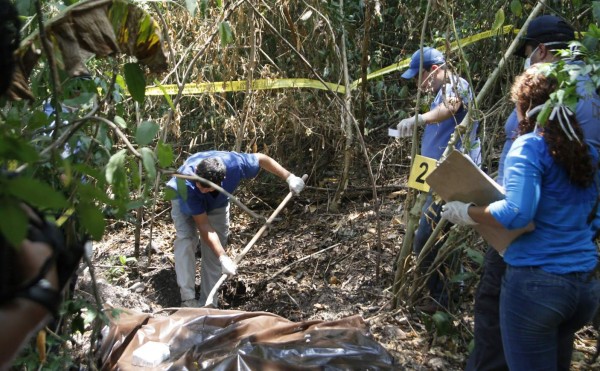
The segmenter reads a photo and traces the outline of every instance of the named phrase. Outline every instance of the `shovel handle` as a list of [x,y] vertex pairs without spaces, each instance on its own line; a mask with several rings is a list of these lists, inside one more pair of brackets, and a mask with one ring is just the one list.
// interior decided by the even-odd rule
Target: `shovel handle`
[[[247,244],[244,248],[241,253],[236,256],[234,260],[237,265],[256,242],[262,235],[281,211],[291,199],[295,195],[291,190],[279,205],[273,212],[259,230]],[[217,282],[209,294],[206,301],[205,306],[212,304],[214,296],[222,284],[224,283],[228,276],[227,274],[223,274]],[[302,176],[302,180],[306,182],[309,175],[305,174]]]

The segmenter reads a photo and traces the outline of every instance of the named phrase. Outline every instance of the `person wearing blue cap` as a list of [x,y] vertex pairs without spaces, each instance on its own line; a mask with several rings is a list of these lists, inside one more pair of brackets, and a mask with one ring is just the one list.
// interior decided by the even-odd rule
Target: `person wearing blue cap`
[[[484,265],[475,297],[474,348],[467,361],[466,370],[471,371],[508,370],[502,344],[499,314],[500,290],[502,278],[506,269],[506,262],[491,245],[487,250],[484,259]],[[552,15],[544,15],[536,18],[531,22],[519,48],[515,54],[525,59],[525,69],[536,63],[551,63],[559,60],[556,50],[569,48],[569,42],[575,39],[574,29],[562,18]],[[577,91],[579,98],[576,108],[575,116],[583,132],[586,141],[600,151],[600,97],[592,90],[586,88],[591,78],[587,75],[581,75],[577,85]],[[505,123],[505,142],[499,162],[497,182],[504,186],[505,160],[518,133],[519,123],[515,109]],[[567,63],[578,63],[576,60]]]
[[[600,204],[598,151],[584,140],[584,135],[576,117],[561,103],[549,100],[561,85],[553,75],[547,73],[548,65],[534,65],[516,78],[511,90],[511,100],[515,103],[519,122],[519,136],[515,140],[506,158],[505,183],[506,197],[490,204],[477,206],[459,201],[452,201],[444,205],[442,217],[458,225],[485,225],[510,229],[522,228],[532,222],[536,228],[515,238],[502,255],[507,265],[501,281],[499,318],[506,369],[521,371],[538,370],[570,370],[575,333],[591,320],[600,303],[600,281],[595,275],[598,259],[597,245],[594,241],[600,229]],[[476,370],[491,370],[491,364],[481,364]],[[546,117],[542,112],[548,105],[553,112]]]
[[[428,112],[401,120],[397,126],[400,136],[405,137],[412,136],[413,131],[417,125],[425,126],[421,141],[421,155],[438,160],[442,155],[456,126],[461,123],[467,113],[468,107],[473,98],[473,93],[467,81],[451,72],[446,67],[446,61],[442,52],[430,47],[424,47],[422,51],[423,57],[422,70],[420,70],[421,50],[417,50],[412,56],[408,69],[401,75],[405,79],[411,79],[418,78],[420,73],[420,89],[435,96]],[[430,193],[425,202],[417,230],[414,237],[413,250],[416,255],[420,253],[440,218],[441,203],[434,203]],[[427,283],[430,295],[418,308],[425,312],[430,313],[447,307],[449,302],[448,280],[439,273],[431,276]],[[476,136],[477,126],[476,123],[467,138],[461,138],[470,143],[470,155],[476,163],[480,163],[480,150]],[[444,240],[442,239],[436,243],[419,268],[424,272],[428,270]],[[458,140],[455,148],[462,148],[462,140]]]
[[[209,183],[199,181],[187,180],[178,183],[175,176],[166,185],[178,192],[178,198],[173,200],[171,214],[176,230],[176,238],[174,244],[175,270],[181,295],[182,307],[199,307],[205,305],[211,290],[218,281],[222,274],[235,275],[237,271],[237,266],[225,251],[229,230],[229,197],[213,188]],[[288,183],[290,191],[297,193],[301,192],[305,185],[303,179],[291,173],[269,156],[259,153],[252,154],[222,151],[204,151],[190,156],[178,170],[179,174],[198,176],[220,186],[229,193],[233,193],[242,180],[256,177],[261,168],[283,179]],[[201,261],[201,285],[200,301],[195,299],[195,251],[200,241]],[[218,301],[215,295],[212,305],[217,307]],[[186,191],[177,187],[185,186]]]

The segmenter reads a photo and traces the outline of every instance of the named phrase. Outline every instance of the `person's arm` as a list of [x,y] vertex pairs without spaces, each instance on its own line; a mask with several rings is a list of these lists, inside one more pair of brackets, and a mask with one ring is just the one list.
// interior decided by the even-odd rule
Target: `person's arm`
[[514,144],[506,160],[507,174],[505,181],[506,194],[504,199],[494,202],[489,205],[477,206],[458,201],[449,202],[443,206],[442,216],[454,224],[466,225],[483,224],[503,227],[507,229],[518,229],[528,226],[533,227],[532,222],[536,212],[540,197],[542,176],[539,161],[540,154],[536,153],[536,145],[535,141],[526,142],[520,141]]
[[460,98],[454,96],[452,97],[447,97],[442,103],[437,106],[432,110],[420,115],[420,119],[426,124],[433,124],[438,123],[447,119],[453,116],[462,107],[462,102]]
[[471,218],[478,224],[482,224],[489,225],[495,227],[503,227],[501,223],[490,213],[489,204],[485,206],[470,206],[468,209],[468,213]]
[[212,226],[209,221],[208,217],[206,213],[203,213],[198,215],[194,215],[193,218],[195,222],[200,234],[200,238],[205,242],[214,253],[218,257],[227,254],[222,246],[218,235],[216,231]]
[[433,109],[423,114],[419,114],[402,120],[397,124],[397,129],[399,133],[399,137],[411,137],[415,126],[420,125],[436,124],[453,116],[462,106],[462,101],[457,97],[447,97],[444,101]]
[[[26,298],[18,297],[0,306],[0,321],[3,327],[3,334],[0,338],[0,370],[8,369],[16,356],[23,347],[31,338],[50,318],[49,311],[43,305]],[[51,247],[45,243],[25,240],[20,249],[15,263],[19,265],[24,283],[28,282],[35,278],[43,265],[52,253]],[[44,278],[49,282],[52,289],[59,290],[58,277],[54,262]]]
[[226,253],[220,241],[218,234],[210,223],[206,212],[198,215],[194,215],[193,218],[199,230],[201,239],[207,244],[217,257],[221,265],[222,273],[229,275],[235,275],[237,272],[237,265]]
[[287,170],[275,160],[269,156],[261,153],[256,153],[255,156],[257,156],[260,167],[265,170],[275,175],[284,180],[285,180],[292,174]]
[[258,159],[260,167],[284,180],[288,183],[289,188],[294,194],[298,194],[304,189],[305,185],[304,181],[299,177],[293,174],[287,170],[275,160],[268,156],[260,153],[256,153],[255,155]]

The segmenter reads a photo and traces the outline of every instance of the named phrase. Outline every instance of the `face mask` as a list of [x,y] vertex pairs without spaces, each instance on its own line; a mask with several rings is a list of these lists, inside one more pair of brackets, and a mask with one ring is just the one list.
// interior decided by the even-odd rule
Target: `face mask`
[[539,48],[539,44],[538,47],[535,48],[529,56],[529,57],[526,58],[524,64],[524,70],[527,70],[531,65],[531,58],[538,49]]
[[[524,69],[528,69],[531,65],[531,58],[537,51],[539,47],[542,43],[540,43],[530,54],[528,58],[527,57],[524,63]],[[562,45],[566,43],[561,41],[557,41],[555,42],[549,42],[543,43],[546,47],[554,45]]]

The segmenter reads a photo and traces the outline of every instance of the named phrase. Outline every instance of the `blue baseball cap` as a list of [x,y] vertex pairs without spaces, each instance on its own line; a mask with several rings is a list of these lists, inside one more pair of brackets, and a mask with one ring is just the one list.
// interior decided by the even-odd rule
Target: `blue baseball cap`
[[[442,53],[436,49],[431,47],[423,47],[423,54],[424,57],[423,62],[423,68],[428,68],[434,65],[440,65],[445,63],[445,59]],[[415,77],[419,72],[420,60],[420,50],[418,50],[412,55],[409,67],[409,69],[404,72],[400,77],[407,79],[411,79]]]
[[558,42],[563,42],[567,43],[575,39],[575,32],[572,26],[563,19],[553,15],[543,15],[532,20],[529,25],[525,36],[521,38],[522,44],[515,53],[518,56],[525,57],[525,47],[529,44],[536,45],[541,43]]

